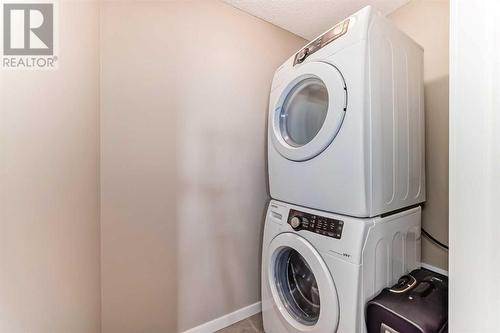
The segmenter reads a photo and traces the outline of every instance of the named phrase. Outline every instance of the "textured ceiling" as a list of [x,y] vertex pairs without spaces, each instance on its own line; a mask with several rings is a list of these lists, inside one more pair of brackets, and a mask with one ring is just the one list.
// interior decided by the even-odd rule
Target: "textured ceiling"
[[385,15],[409,2],[409,0],[222,0],[235,7],[252,15],[262,19],[309,40],[313,39],[334,25],[353,13],[367,5],[372,5],[377,8]]

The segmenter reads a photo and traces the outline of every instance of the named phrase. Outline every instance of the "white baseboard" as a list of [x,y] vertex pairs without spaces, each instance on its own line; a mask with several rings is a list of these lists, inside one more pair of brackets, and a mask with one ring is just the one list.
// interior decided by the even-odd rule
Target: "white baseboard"
[[228,314],[225,315],[208,322],[195,327],[183,332],[184,333],[211,333],[229,326],[235,323],[251,316],[260,312],[261,310],[261,302],[257,302]]
[[421,265],[421,267],[435,272],[443,275],[448,276],[448,271],[445,270],[434,266],[429,264],[427,264],[422,262]]

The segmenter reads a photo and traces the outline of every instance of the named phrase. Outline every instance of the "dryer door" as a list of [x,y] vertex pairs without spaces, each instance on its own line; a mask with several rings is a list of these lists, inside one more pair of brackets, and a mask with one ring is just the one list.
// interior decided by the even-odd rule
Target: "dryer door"
[[336,288],[330,272],[320,255],[308,241],[294,233],[282,233],[272,240],[269,247],[268,276],[268,282],[273,296],[274,304],[281,316],[283,323],[289,332],[331,333],[336,332],[339,319],[339,303]]
[[275,147],[281,155],[290,160],[301,161],[313,158],[322,152],[334,139],[341,127],[347,106],[347,89],[341,74],[335,66],[322,62],[310,62],[302,65],[293,71],[280,93],[277,101],[270,111],[270,126],[272,140]]

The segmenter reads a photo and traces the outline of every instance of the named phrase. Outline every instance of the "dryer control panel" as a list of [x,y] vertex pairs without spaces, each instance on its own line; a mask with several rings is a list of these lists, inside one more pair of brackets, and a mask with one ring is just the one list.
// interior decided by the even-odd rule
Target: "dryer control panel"
[[349,25],[350,19],[347,19],[332,28],[297,52],[295,56],[293,65],[299,64],[303,62],[307,57],[343,35],[347,32]]
[[342,235],[342,233],[344,222],[340,220],[334,219],[290,209],[288,217],[287,222],[295,231],[304,230],[312,232],[329,237],[340,239]]

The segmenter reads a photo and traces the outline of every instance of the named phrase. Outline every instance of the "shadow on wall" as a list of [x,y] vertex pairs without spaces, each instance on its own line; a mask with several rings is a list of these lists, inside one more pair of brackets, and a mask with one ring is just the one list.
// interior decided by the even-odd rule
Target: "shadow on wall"
[[[240,157],[242,147],[249,147],[246,137],[248,133],[234,132],[229,134],[227,130],[233,127],[229,118],[225,130],[213,128],[209,121],[195,123],[187,119],[191,117],[185,114],[185,123],[194,129],[191,139],[181,145],[180,161],[182,166],[182,160],[192,162],[180,168],[180,182],[177,186],[178,191],[177,234],[179,258],[177,262],[179,290],[178,299],[178,330],[185,330],[194,317],[204,318],[208,321],[221,315],[221,306],[225,314],[248,305],[241,302],[241,298],[254,298],[253,302],[257,302],[259,293],[256,282],[260,280],[260,258],[257,254],[261,250],[256,248],[256,244],[261,244],[261,207],[268,201],[264,189],[264,178],[251,173],[264,175],[262,159],[252,169],[248,167],[249,159]],[[201,302],[207,306],[192,306]],[[262,184],[255,184],[256,179],[262,180]],[[194,159],[199,159],[200,163],[192,163]],[[250,262],[241,262],[245,259],[251,258]],[[262,197],[256,196],[262,190]],[[216,303],[218,308],[209,306]],[[259,207],[259,211],[255,212],[255,207]],[[191,258],[187,262],[182,258]],[[253,226],[247,222],[254,221]]]
[[[190,68],[189,72],[179,73],[176,77],[176,96],[189,96],[189,98],[176,98],[175,111],[178,117],[177,131],[181,138],[176,162],[179,168],[177,225],[178,256],[177,330],[182,331],[260,301],[260,267],[262,212],[268,201],[265,165],[265,125],[267,117],[267,103],[272,73],[285,56],[273,56],[271,61],[262,68],[253,66],[255,58],[240,48],[252,47],[240,43],[240,34],[229,34],[223,51],[219,48],[220,40],[212,36],[208,37],[204,27],[196,20],[187,20],[182,30],[190,36],[189,45],[179,44],[180,59],[176,63],[179,68]],[[204,52],[201,59],[190,46],[193,40]],[[259,44],[267,42],[262,37],[258,39]],[[237,49],[226,45],[241,45]],[[252,33],[248,37],[258,38]],[[226,7],[232,13],[234,9]]]
[[[426,186],[427,190],[426,197],[427,198],[422,215],[422,227],[441,242],[448,244],[448,194],[449,190],[448,181],[448,164],[449,118],[448,114],[449,104],[449,75],[433,80],[425,82],[424,87],[425,92],[426,156]],[[441,267],[447,270],[448,262],[448,253],[442,249],[425,237],[423,237],[422,246],[422,261],[429,264],[440,267],[445,263],[445,267]]]
[[[270,193],[269,176],[269,161],[268,159],[269,141],[268,133],[269,129],[269,108],[265,113],[265,122],[264,141],[265,143],[263,160],[265,161],[264,168],[265,166],[265,184],[267,199],[267,203],[264,207],[261,214],[259,252],[259,274],[261,274],[262,266],[263,247],[263,243],[265,227],[265,223],[267,214],[267,210],[269,205],[269,201],[272,200]],[[259,275],[259,290],[262,290],[262,282],[261,275]],[[270,99],[270,95],[269,93],[267,100],[268,109],[269,107]]]

